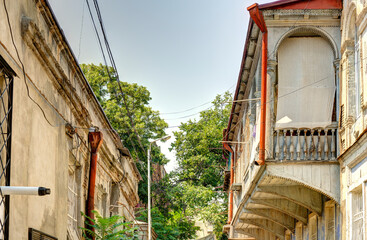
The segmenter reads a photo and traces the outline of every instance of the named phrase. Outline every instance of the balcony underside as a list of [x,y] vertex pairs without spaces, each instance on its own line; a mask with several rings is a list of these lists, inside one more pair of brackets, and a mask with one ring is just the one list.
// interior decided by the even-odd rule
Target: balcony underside
[[245,235],[257,239],[274,239],[278,238],[284,240],[286,231],[294,231],[296,222],[301,222],[307,225],[309,213],[313,212],[321,216],[325,199],[330,199],[339,204],[339,166],[337,162],[333,161],[312,161],[306,162],[302,161],[268,162],[266,168],[259,180],[256,184],[243,206],[233,224],[234,228],[235,236],[240,237]]

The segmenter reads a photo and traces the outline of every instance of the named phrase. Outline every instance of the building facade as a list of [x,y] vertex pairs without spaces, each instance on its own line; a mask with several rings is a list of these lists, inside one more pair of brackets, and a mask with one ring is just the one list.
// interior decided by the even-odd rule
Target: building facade
[[229,201],[228,224],[223,229],[228,232],[229,239],[238,239],[285,240],[342,239],[342,212],[339,156],[341,152],[339,131],[340,99],[340,78],[343,74],[340,69],[342,35],[340,31],[343,5],[341,0],[283,0],[261,5],[254,4],[248,8],[251,15],[241,67],[228,127],[224,132],[223,141],[228,157],[228,167],[224,185],[229,193]]
[[118,135],[112,128],[83,74],[73,53],[53,13],[47,0],[24,0],[12,1],[6,0],[1,2],[0,13],[0,100],[1,104],[0,117],[1,138],[0,142],[1,170],[0,181],[2,186],[43,186],[51,189],[51,194],[44,196],[1,196],[0,207],[0,239],[38,239],[42,235],[51,239],[81,239],[81,233],[79,227],[85,224],[80,212],[85,212],[88,193],[90,162],[91,157],[88,136],[90,129],[96,129],[103,133],[103,143],[100,147],[97,168],[95,188],[95,209],[104,217],[117,214],[124,216],[130,221],[134,221],[134,208],[138,201],[138,183],[141,177],[129,152],[123,145]]
[[340,70],[341,68],[340,109],[340,117],[339,126],[341,155],[339,157],[341,172],[341,202],[342,224],[342,239],[357,239],[366,240],[367,238],[367,175],[367,135],[366,131],[367,125],[367,36],[367,19],[366,15],[367,9],[367,1],[344,1],[343,5],[342,24],[341,32],[342,36]]

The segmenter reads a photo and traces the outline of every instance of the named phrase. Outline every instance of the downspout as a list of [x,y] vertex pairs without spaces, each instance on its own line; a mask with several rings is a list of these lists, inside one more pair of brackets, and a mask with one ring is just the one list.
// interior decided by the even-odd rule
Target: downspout
[[234,153],[230,146],[227,143],[223,142],[223,144],[224,148],[230,152],[231,163],[230,170],[230,188],[229,203],[228,220],[228,224],[230,224],[232,220],[233,216],[233,194],[232,185],[234,181]]
[[266,100],[267,88],[267,57],[268,33],[265,21],[263,15],[260,11],[257,2],[246,9],[250,12],[250,16],[259,28],[262,33],[262,58],[261,81],[261,106],[260,127],[260,131],[259,154],[259,159],[255,161],[255,165],[265,165],[265,148],[266,114],[266,104],[267,98]]
[[[98,152],[102,144],[103,140],[103,134],[97,130],[93,128],[94,129],[90,129],[88,136],[88,140],[90,144],[91,148],[90,167],[89,177],[88,192],[86,207],[86,214],[90,219],[94,219],[94,215],[92,211],[94,208],[95,184],[96,178],[97,164]],[[90,221],[88,223],[91,224],[86,226],[86,228],[94,232],[94,228],[90,225],[95,225]],[[89,237],[93,239],[95,238],[91,236],[90,236]]]

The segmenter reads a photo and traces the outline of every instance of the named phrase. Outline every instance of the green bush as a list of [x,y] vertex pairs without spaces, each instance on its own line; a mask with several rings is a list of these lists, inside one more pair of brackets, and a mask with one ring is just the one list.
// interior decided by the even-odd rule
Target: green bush
[[95,231],[94,232],[87,228],[81,228],[83,232],[83,237],[87,240],[92,240],[91,236],[96,240],[134,240],[138,239],[137,231],[137,227],[134,227],[132,222],[125,222],[124,220],[125,218],[117,215],[105,218],[99,215],[98,211],[91,211],[95,214],[95,219],[91,219],[91,218],[87,216],[82,212],[81,213],[85,218],[85,223],[89,228],[93,227]]

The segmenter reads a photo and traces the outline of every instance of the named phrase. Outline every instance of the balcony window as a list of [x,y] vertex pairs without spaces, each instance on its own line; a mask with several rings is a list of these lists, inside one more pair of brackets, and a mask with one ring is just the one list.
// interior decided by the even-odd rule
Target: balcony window
[[331,124],[335,93],[335,76],[333,63],[334,59],[333,50],[327,41],[321,37],[317,36],[301,37],[303,36],[295,36],[284,40],[278,51],[278,98],[276,124],[276,129],[293,128],[313,128],[320,127],[324,128]]

